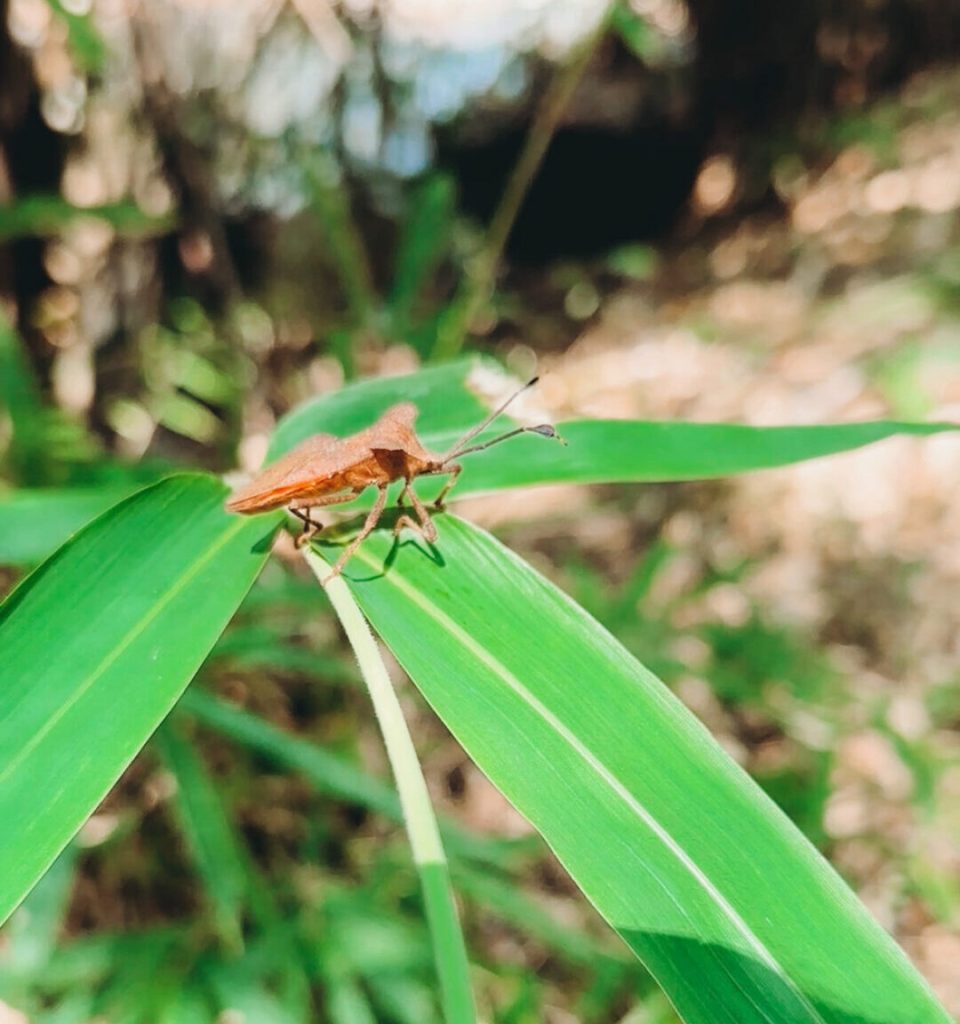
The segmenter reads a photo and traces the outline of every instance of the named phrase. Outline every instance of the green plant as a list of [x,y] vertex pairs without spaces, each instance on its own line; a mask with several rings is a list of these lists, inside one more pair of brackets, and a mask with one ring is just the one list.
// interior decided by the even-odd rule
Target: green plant
[[[811,846],[659,682],[582,609],[487,534],[450,515],[442,515],[435,552],[378,530],[329,592],[346,624],[357,605],[474,760],[541,832],[587,895],[646,965],[687,1022],[754,1021],[894,1024],[948,1020],[911,966]],[[0,694],[0,820],[18,823],[1,835],[0,913],[4,918],[22,900],[182,693],[265,563],[280,514],[245,521],[222,512],[226,488],[210,476],[184,473],[124,499],[72,538],[13,592],[0,609],[0,634],[8,683]],[[525,438],[467,464],[458,492],[465,494],[533,483],[694,479],[752,470],[842,451],[899,433],[930,435],[950,425],[879,422],[804,428],[755,428],[706,424],[584,421],[563,424],[567,450]],[[281,423],[271,444],[274,456],[312,432],[352,433],[400,398],[418,402],[424,442],[440,451],[483,411],[467,382],[472,363],[462,361],[403,378],[365,382],[304,406]],[[232,864],[214,890],[218,928],[225,943],[236,943],[243,927],[237,911],[247,869],[229,845],[203,778],[178,732],[167,732],[159,749],[193,790],[181,809],[200,864]],[[447,1020],[470,1021],[463,958],[450,943],[433,949],[448,984]],[[434,934],[451,935],[442,856],[434,835],[427,856]],[[251,957],[266,978],[284,962],[284,947],[221,966],[218,985],[241,985]],[[350,626],[367,681],[378,672],[375,647]],[[334,980],[347,1005],[356,995],[347,966]],[[427,807],[408,813],[412,831],[432,828]],[[300,1006],[303,992],[289,979],[270,983]],[[400,777],[415,770],[407,750],[393,761]],[[260,906],[254,914],[269,922],[272,909]],[[153,956],[173,939],[157,936]]]

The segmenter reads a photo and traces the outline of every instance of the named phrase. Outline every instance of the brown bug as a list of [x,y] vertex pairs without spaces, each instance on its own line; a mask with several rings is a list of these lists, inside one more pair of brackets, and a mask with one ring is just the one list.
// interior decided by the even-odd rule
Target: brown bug
[[355,550],[376,526],[384,510],[389,483],[399,480],[405,481],[397,501],[400,508],[408,497],[419,522],[404,513],[398,519],[393,530],[396,536],[405,525],[417,530],[430,544],[437,540],[437,531],[426,506],[410,485],[417,476],[450,474],[433,505],[439,511],[463,467],[455,460],[522,433],[531,432],[563,441],[551,425],[521,426],[483,443],[468,445],[522,393],[539,379],[533,378],[476,426],[467,431],[447,453],[436,455],[424,449],[412,428],[419,411],[411,401],[390,406],[373,425],[345,439],[326,434],[313,435],[255,476],[249,483],[234,492],[224,506],[231,512],[255,514],[285,507],[304,523],[304,529],[297,541],[297,547],[308,543],[322,527],[311,519],[310,509],[351,501],[370,485],[377,486],[377,497],[359,533],[345,548],[324,583],[338,575]]

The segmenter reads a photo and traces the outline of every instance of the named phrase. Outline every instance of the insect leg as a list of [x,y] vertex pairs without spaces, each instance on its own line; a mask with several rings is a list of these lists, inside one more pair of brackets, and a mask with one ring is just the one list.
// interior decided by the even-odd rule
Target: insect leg
[[295,546],[299,548],[308,543],[322,528],[320,524],[311,519],[309,507],[304,511],[298,508],[289,507],[289,511],[304,523],[304,528],[300,534],[295,538]]
[[322,525],[312,519],[310,513],[312,508],[320,507],[352,501],[360,492],[355,490],[344,494],[322,496],[310,502],[304,509],[293,505],[288,506],[288,511],[303,522],[305,526],[304,530],[296,539],[296,546],[301,547],[308,543],[322,529]]
[[290,513],[303,522],[306,528],[315,528],[319,527],[319,524],[315,523],[310,516],[310,511],[309,507],[305,509],[297,508],[290,506],[289,509]]
[[397,537],[404,528],[408,527],[414,530],[418,533],[422,534],[421,526],[418,522],[408,515],[404,514],[399,517],[395,522],[393,531],[394,537]]
[[444,500],[447,495],[455,484],[462,470],[462,466],[456,462],[441,471],[450,474],[450,477],[441,490],[434,502],[434,508],[441,511],[444,507]]
[[395,537],[406,526],[415,530],[429,543],[435,543],[437,539],[437,530],[430,516],[429,511],[413,489],[409,487],[408,492],[412,505],[418,516],[419,522],[414,521],[409,515],[402,515],[395,524],[394,531]]
[[328,576],[322,582],[324,586],[334,578],[339,576],[346,563],[357,548],[376,526],[384,510],[387,494],[387,485],[381,485],[378,489],[378,494],[376,500],[359,532],[344,549]]

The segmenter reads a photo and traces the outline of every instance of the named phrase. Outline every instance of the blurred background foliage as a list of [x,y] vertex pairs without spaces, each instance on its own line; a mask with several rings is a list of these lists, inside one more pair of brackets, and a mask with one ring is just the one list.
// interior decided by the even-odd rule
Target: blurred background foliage
[[[539,365],[549,414],[794,423],[870,417],[960,417],[960,12],[952,0],[805,0],[787,6],[711,0],[427,1],[423,0],[156,0],[0,0],[0,550],[6,587],[81,519],[173,465],[256,468],[278,415],[357,374],[398,372],[469,349],[495,354],[520,375]],[[954,610],[960,575],[959,455],[950,439],[907,442],[730,483],[540,491],[470,501],[468,515],[497,530],[593,613],[669,684],[818,845],[901,942],[953,1012],[960,1013],[960,651]],[[282,557],[270,565],[180,708],[0,936],[0,1021],[436,1021],[423,913],[370,711],[322,596]],[[609,935],[538,841],[410,691],[406,705],[447,830],[485,1017],[496,1022],[670,1022],[676,1019],[643,971]]]

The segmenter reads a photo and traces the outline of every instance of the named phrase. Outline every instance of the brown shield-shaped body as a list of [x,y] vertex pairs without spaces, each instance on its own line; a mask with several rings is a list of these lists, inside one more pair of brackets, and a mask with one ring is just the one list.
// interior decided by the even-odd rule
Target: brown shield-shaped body
[[551,425],[519,426],[489,440],[470,443],[507,408],[517,394],[536,383],[536,377],[466,433],[444,455],[435,455],[424,449],[412,428],[419,410],[409,401],[389,407],[372,426],[343,439],[325,434],[314,435],[256,475],[246,486],[237,489],[226,502],[227,510],[250,515],[284,507],[303,522],[305,527],[296,540],[298,548],[309,543],[321,527],[311,517],[311,509],[350,502],[371,484],[377,487],[377,496],[358,534],[345,546],[324,583],[338,576],[355,550],[376,527],[385,508],[388,484],[396,480],[406,481],[397,498],[400,508],[408,498],[416,519],[402,512],[394,523],[395,536],[406,527],[414,529],[429,543],[437,541],[437,530],[426,505],[409,484],[420,475],[446,475],[448,479],[435,498],[433,507],[439,511],[462,470],[458,457],[480,451],[526,431],[561,440]]
[[228,511],[255,514],[282,507],[308,508],[319,499],[344,491],[359,491],[370,485],[384,485],[398,479],[411,479],[438,464],[438,458],[425,450],[416,436],[413,426],[419,410],[412,403],[404,402],[388,408],[375,423],[360,432],[342,439],[326,434],[313,435],[259,473],[247,484],[234,492],[226,504]]

